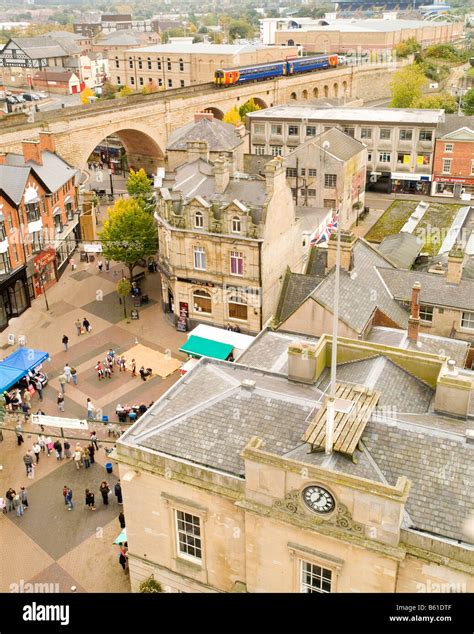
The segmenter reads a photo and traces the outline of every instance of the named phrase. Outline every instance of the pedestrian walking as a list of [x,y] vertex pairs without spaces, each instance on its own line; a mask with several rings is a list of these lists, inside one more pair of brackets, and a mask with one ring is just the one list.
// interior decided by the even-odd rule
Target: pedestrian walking
[[92,431],[90,435],[90,440],[91,442],[94,446],[97,451],[99,450],[99,448],[97,440],[97,435],[96,431]]
[[118,519],[121,529],[124,529],[126,526],[125,521],[125,517],[123,511],[121,511],[118,517]]
[[48,458],[53,450],[54,446],[54,445],[52,440],[50,436],[49,435],[46,439],[46,444],[47,452]]
[[120,543],[119,546],[120,547],[119,562],[125,572],[127,572],[128,566],[128,559],[127,555],[128,549],[128,543],[126,542],[124,543]]
[[109,492],[110,494],[110,489],[108,484],[106,481],[102,481],[100,485],[100,489],[99,489],[102,496],[104,506],[109,504],[108,497]]
[[73,505],[72,498],[73,494],[72,490],[68,487],[66,487],[67,490],[65,496],[65,501],[68,507],[68,510],[72,510],[73,509]]
[[68,489],[67,485],[64,485],[63,490],[63,494],[65,505],[67,505],[66,497]]
[[13,500],[16,494],[16,491],[12,488],[10,487],[7,491],[5,495],[5,496],[8,501],[8,512],[13,511],[14,507]]
[[91,443],[88,447],[90,459],[91,464],[93,464],[95,463],[95,459],[94,457],[95,453],[95,449],[93,444]]
[[117,497],[117,503],[120,505],[124,504],[123,503],[122,498],[122,494],[120,480],[117,480],[119,481],[115,484],[114,489],[115,496]]
[[20,494],[22,501],[23,504],[25,508],[29,507],[29,505],[27,497],[27,490],[26,488],[22,486],[20,490]]
[[27,389],[25,389],[23,393],[23,404],[27,406],[28,412],[29,415],[29,411],[31,408],[31,394],[29,390]]
[[132,376],[136,376],[136,363],[135,359],[132,359],[131,364],[131,368]]
[[65,440],[64,443],[64,453],[66,458],[71,458],[71,446],[69,442],[70,441]]
[[96,369],[99,381],[103,379],[104,377],[104,370],[101,362],[99,360],[94,368]]
[[78,319],[80,318],[76,319],[75,324],[74,324],[76,328],[77,334],[77,336],[81,336],[82,326],[80,319]]
[[103,367],[103,374],[104,378],[108,378],[111,379],[111,372],[112,374],[111,366],[108,360],[105,360]]
[[59,375],[58,379],[61,391],[64,395],[65,391],[65,385],[67,381],[67,379],[64,373],[60,375]]
[[35,388],[38,394],[39,400],[42,401],[43,401],[43,386],[41,380],[40,381],[39,379],[34,382]]
[[64,394],[61,392],[59,392],[57,398],[57,402],[59,411],[64,412]]
[[24,507],[21,500],[21,496],[18,494],[16,494],[13,499],[13,505],[16,510],[16,513],[18,517],[23,516],[24,512]]
[[41,451],[41,447],[39,443],[37,441],[33,446],[33,448],[32,448],[35,455],[36,461],[36,463],[39,463],[39,459]]
[[40,446],[42,452],[44,453],[46,450],[46,440],[44,435],[41,435],[39,436],[37,441]]
[[56,452],[56,454],[57,460],[61,460],[63,459],[62,454],[63,448],[61,443],[58,438],[58,440],[55,441],[54,445],[53,445]]
[[70,383],[72,377],[71,374],[71,368],[68,363],[64,366],[63,373],[65,375],[67,383]]
[[95,409],[92,403],[90,398],[87,398],[87,415],[88,419],[93,419],[94,417],[94,415]]
[[18,446],[22,446],[20,445],[24,442],[23,435],[23,429],[20,423],[19,422],[15,428],[15,429],[17,437],[17,442]]
[[32,451],[28,451],[23,458],[24,463],[26,468],[26,475],[28,476],[31,471],[32,471],[32,467],[34,460],[34,455]]
[[87,446],[82,449],[83,453],[83,462],[84,466],[86,469],[90,467],[91,464],[90,459],[89,447]]
[[74,258],[70,258],[69,262],[71,267],[72,271],[75,271],[77,267],[75,262]]
[[78,471],[81,468],[82,464],[83,456],[83,452],[81,446],[77,443],[74,453],[74,460]]
[[83,320],[82,324],[85,331],[87,332],[91,332],[92,328],[90,323],[86,317],[84,317]]
[[69,338],[68,339],[67,335],[63,335],[62,341],[64,348],[64,349],[67,353],[68,348],[68,344]]
[[99,259],[97,264],[99,272],[101,273],[103,268],[103,263],[101,259]]
[[96,510],[95,503],[95,498],[94,493],[92,493],[89,489],[85,489],[85,503],[87,507],[91,510],[95,511]]
[[76,368],[72,367],[70,368],[72,380],[74,385],[77,385],[77,372]]
[[109,272],[110,268],[110,261],[106,259],[105,262],[105,268],[106,272]]
[[122,371],[125,372],[126,370],[126,361],[124,356],[123,355],[118,359],[119,371],[122,372]]

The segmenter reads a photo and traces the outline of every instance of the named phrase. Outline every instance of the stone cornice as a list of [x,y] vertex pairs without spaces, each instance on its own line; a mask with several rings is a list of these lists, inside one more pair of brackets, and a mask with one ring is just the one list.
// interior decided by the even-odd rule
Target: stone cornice
[[285,471],[302,474],[303,469],[305,478],[320,480],[328,483],[341,485],[367,493],[372,494],[402,503],[406,503],[411,485],[408,479],[404,476],[399,477],[395,486],[387,485],[355,476],[329,470],[317,466],[299,462],[271,454],[260,449],[260,440],[254,436],[241,453],[243,458],[257,463],[266,464]]
[[474,565],[469,565],[449,557],[444,556],[412,545],[403,543],[403,546],[406,552],[407,556],[412,556],[418,559],[426,560],[426,561],[447,567],[469,575],[474,576]]

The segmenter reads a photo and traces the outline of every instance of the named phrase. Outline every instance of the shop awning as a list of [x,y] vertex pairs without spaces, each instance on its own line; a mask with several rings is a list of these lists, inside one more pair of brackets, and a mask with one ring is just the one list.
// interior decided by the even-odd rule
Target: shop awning
[[209,357],[224,360],[233,352],[233,346],[220,342],[191,335],[186,342],[180,349],[180,351],[199,358],[202,357]]
[[118,545],[127,542],[127,535],[126,528],[124,528],[117,538],[114,540],[113,544],[117,544]]
[[49,358],[49,353],[29,348],[20,348],[0,362],[0,392],[3,392],[13,385],[29,372],[28,371],[32,370]]

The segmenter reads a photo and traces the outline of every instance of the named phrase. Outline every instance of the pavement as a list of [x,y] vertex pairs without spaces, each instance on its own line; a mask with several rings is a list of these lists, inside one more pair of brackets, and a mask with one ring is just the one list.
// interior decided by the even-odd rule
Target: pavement
[[[58,461],[54,455],[41,454],[33,479],[27,478],[22,458],[37,437],[37,426],[30,423],[24,425],[24,444],[18,448],[12,421],[6,423],[0,448],[0,496],[11,486],[18,491],[22,485],[28,489],[29,507],[22,518],[13,513],[0,514],[0,592],[11,592],[20,583],[49,583],[53,590],[63,592],[130,592],[129,581],[118,562],[119,552],[113,541],[121,531],[117,517],[121,509],[113,495],[109,506],[104,506],[97,487],[104,478],[112,486],[116,480],[117,466],[113,463],[113,474],[108,474],[104,468],[108,458],[104,449],[113,447],[114,438],[108,435],[107,426],[99,422],[89,423],[89,431],[97,430],[100,450],[96,452],[96,463],[88,469],[77,470],[71,460]],[[48,311],[43,297],[34,300],[30,309],[10,323],[9,328],[0,334],[0,345],[4,357],[16,348],[7,344],[8,334],[25,335],[27,346],[49,351],[51,361],[44,364],[49,380],[40,403],[36,394],[31,401],[33,414],[40,407],[47,415],[58,416],[56,399],[59,388],[58,378],[66,362],[78,370],[78,385],[66,384],[64,417],[85,419],[86,415],[86,398],[90,397],[100,416],[108,416],[110,421],[116,422],[115,404],[151,404],[179,378],[178,370],[166,378],[155,376],[145,382],[127,372],[121,373],[116,369],[111,378],[98,381],[94,367],[97,361],[103,359],[111,347],[131,361],[126,352],[139,344],[184,361],[186,357],[177,351],[186,339],[186,334],[177,332],[162,312],[159,274],[147,273],[141,289],[149,295],[150,303],[139,308],[139,320],[125,320],[115,289],[123,268],[118,264],[112,265],[109,272],[99,273],[96,263],[81,263],[76,253],[77,271],[67,270],[56,284],[47,291]],[[63,429],[73,448],[77,442],[84,444],[89,432]],[[77,336],[74,321],[88,317],[93,332]],[[74,510],[67,512],[61,490],[66,483],[73,491]],[[85,487],[95,492],[97,511],[91,512],[84,504]],[[45,435],[60,436],[59,428],[48,427]],[[70,338],[68,350],[64,351],[61,340],[64,333]]]

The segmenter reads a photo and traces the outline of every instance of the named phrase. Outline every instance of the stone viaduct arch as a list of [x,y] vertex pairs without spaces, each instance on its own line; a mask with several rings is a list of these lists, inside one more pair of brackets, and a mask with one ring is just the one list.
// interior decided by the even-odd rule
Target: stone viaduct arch
[[313,73],[218,90],[214,86],[207,84],[153,94],[126,98],[117,101],[97,102],[88,106],[38,113],[34,122],[19,122],[14,118],[4,118],[0,132],[0,152],[20,151],[22,139],[36,139],[40,130],[48,130],[54,134],[58,153],[72,165],[82,169],[93,150],[103,139],[112,134],[118,134],[131,157],[138,152],[154,167],[163,161],[167,141],[172,130],[191,121],[195,113],[211,109],[218,118],[234,106],[238,108],[252,97],[262,108],[281,104],[334,96],[336,83],[339,96],[377,99],[389,96],[391,74],[396,68],[375,64],[368,67],[343,67],[318,73]]

